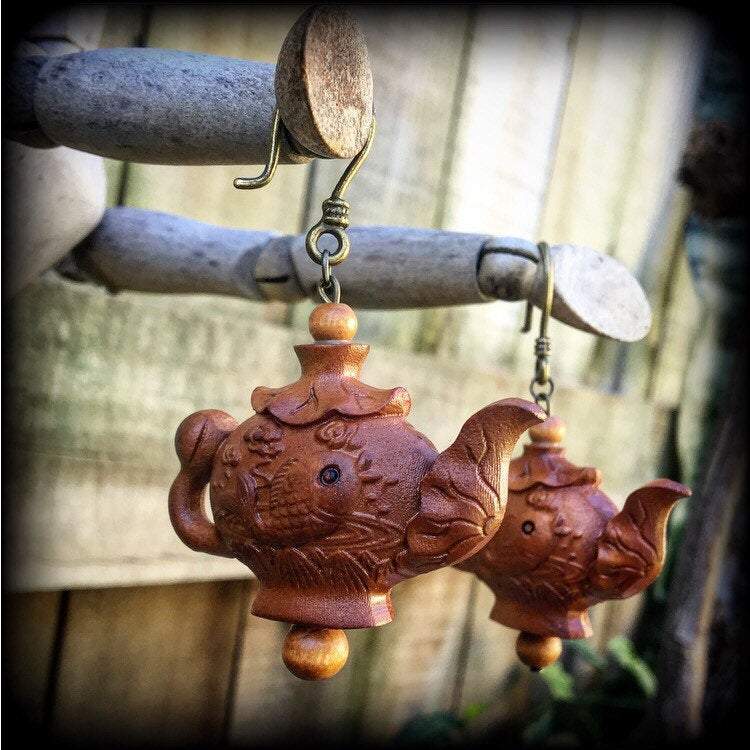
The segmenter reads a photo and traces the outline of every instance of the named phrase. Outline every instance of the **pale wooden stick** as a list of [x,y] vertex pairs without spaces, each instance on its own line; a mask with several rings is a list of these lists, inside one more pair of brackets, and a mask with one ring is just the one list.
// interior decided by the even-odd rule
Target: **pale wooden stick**
[[80,52],[47,59],[40,57],[18,61],[10,69],[8,86],[13,98],[8,124],[10,136],[18,138],[34,128],[53,143],[112,158],[141,163],[196,165],[264,164],[268,158],[273,113],[278,104],[286,135],[281,138],[280,163],[306,163],[312,158],[351,158],[361,150],[369,133],[373,108],[373,84],[365,41],[355,20],[346,12],[318,6],[303,13],[287,35],[278,58],[278,65],[167,49],[145,48],[107,49]]
[[[37,70],[27,67],[15,70],[30,77],[23,89],[33,92],[33,108],[39,128],[54,143],[112,158],[135,162],[169,164],[262,164],[267,160],[272,114],[275,107],[274,83],[275,65],[164,49],[116,48],[77,53],[49,59]],[[288,142],[282,141],[281,163],[310,161],[293,153]]]
[[[307,297],[314,298],[321,269],[310,261],[304,248],[304,236],[277,235],[268,232],[222,228],[179,217],[130,207],[109,208],[99,226],[58,269],[68,276],[104,283],[108,288],[167,293],[218,293],[258,300],[298,301]],[[347,261],[334,269],[347,303],[359,308],[396,309],[479,303],[500,299],[508,301],[530,300],[537,305],[543,304],[544,282],[540,265],[515,253],[535,254],[535,245],[517,238],[501,238],[437,230],[384,227],[354,227],[349,230],[353,249]],[[621,263],[587,248],[565,245],[550,248],[556,271],[553,316],[573,327],[600,335],[630,341],[644,337],[650,324],[650,308],[639,284]]]

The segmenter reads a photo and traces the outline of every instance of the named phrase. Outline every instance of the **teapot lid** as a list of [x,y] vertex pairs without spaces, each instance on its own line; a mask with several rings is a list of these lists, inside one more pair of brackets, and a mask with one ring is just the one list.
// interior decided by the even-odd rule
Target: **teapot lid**
[[566,431],[565,423],[559,417],[551,416],[541,423],[532,427],[529,431],[532,442],[524,446],[523,455],[511,461],[509,472],[509,490],[521,493],[535,484],[541,484],[547,487],[556,488],[578,485],[590,485],[597,488],[602,480],[601,471],[592,467],[580,467],[567,460],[562,444]]
[[292,425],[307,425],[333,415],[359,417],[376,415],[405,417],[411,409],[410,396],[405,388],[378,389],[361,382],[359,377],[369,350],[369,345],[350,343],[356,329],[356,317],[352,324],[350,317],[355,314],[345,304],[318,305],[310,316],[310,329],[316,343],[294,346],[303,373],[295,383],[278,388],[256,387],[251,396],[252,407],[258,413],[267,413],[284,423]]

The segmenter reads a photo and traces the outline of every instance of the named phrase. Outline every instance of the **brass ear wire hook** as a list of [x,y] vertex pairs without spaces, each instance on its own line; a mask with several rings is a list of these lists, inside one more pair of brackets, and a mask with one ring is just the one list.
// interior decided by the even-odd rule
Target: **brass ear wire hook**
[[[536,358],[534,377],[531,382],[529,390],[537,405],[541,406],[549,417],[551,396],[554,390],[554,382],[550,375],[550,367],[549,356],[551,348],[551,343],[548,333],[548,325],[553,303],[554,291],[554,266],[551,259],[547,242],[539,242],[538,247],[545,283],[545,298],[541,313],[539,334],[535,341],[534,349]],[[531,328],[533,304],[527,301],[526,316],[522,332],[528,332]],[[547,387],[547,390],[535,389],[535,386]]]
[[[351,205],[342,197],[368,155],[375,135],[376,122],[373,116],[366,142],[360,151],[351,161],[339,179],[330,196],[322,204],[323,213],[321,218],[308,232],[305,240],[307,253],[311,259],[322,267],[322,277],[318,285],[318,291],[324,302],[340,301],[340,284],[331,272],[331,267],[344,261],[350,252],[350,241],[345,231],[349,225],[348,215]],[[258,189],[268,184],[273,178],[279,162],[282,131],[284,127],[280,117],[279,108],[274,108],[269,151],[269,156],[261,174],[256,177],[236,177],[232,183],[236,189]],[[321,251],[317,246],[320,238],[327,233],[337,240],[337,247],[332,253],[329,249]]]
[[279,162],[280,153],[281,131],[284,126],[281,120],[278,108],[274,109],[271,131],[271,139],[269,149],[269,155],[267,161],[261,174],[256,177],[238,177],[234,179],[233,184],[236,189],[256,189],[264,187],[272,180]]
[[376,130],[376,122],[373,116],[366,142],[361,150],[351,161],[340,178],[330,196],[322,202],[323,217],[308,232],[306,236],[306,249],[309,256],[315,263],[322,265],[324,255],[317,245],[319,238],[326,234],[333,236],[337,242],[337,248],[332,253],[328,250],[328,262],[331,266],[337,265],[345,260],[349,253],[350,247],[350,241],[345,231],[349,224],[348,214],[350,209],[350,204],[342,197],[369,154]]
[[[543,273],[545,281],[545,301],[542,310],[542,315],[540,336],[546,337],[547,328],[553,302],[554,284],[554,268],[549,255],[549,245],[545,242],[540,242],[537,246],[542,266]],[[531,330],[533,310],[533,303],[527,300],[525,319],[521,332],[525,333]],[[520,257],[531,257],[525,254]],[[534,258],[533,260],[538,263],[540,261]]]
[[[554,295],[554,267],[547,242],[541,242],[537,244],[538,255],[525,242],[507,238],[494,238],[486,241],[482,247],[481,253],[496,253],[520,257],[537,264],[541,263],[545,284],[545,296],[541,314],[539,335],[536,339],[534,348],[536,359],[534,377],[530,384],[530,392],[536,403],[543,408],[549,417],[550,411],[550,401],[555,386],[550,374],[549,353],[552,345],[548,334],[548,325],[552,310]],[[524,324],[520,332],[525,333],[531,330],[533,311],[533,303],[527,299]]]

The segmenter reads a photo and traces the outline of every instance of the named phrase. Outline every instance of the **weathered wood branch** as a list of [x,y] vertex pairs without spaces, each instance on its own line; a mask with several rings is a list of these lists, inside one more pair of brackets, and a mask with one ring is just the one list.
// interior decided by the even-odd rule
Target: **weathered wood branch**
[[[103,159],[89,154],[57,146],[38,130],[34,113],[32,92],[12,76],[7,76],[11,81],[3,81],[5,101],[9,104],[6,122],[15,124],[15,139],[3,143],[2,186],[12,198],[4,215],[3,235],[7,243],[4,249],[3,297],[11,297],[60,260],[98,225],[106,208],[106,183]],[[50,16],[26,32],[26,39],[15,49],[17,69],[34,72],[57,55],[80,51],[98,45],[104,22],[104,7],[91,9],[68,8]]]
[[[222,228],[176,216],[129,207],[109,208],[99,226],[57,268],[71,278],[99,282],[111,289],[167,293],[217,293],[261,301],[279,300],[289,302],[315,297],[321,269],[310,261],[304,248],[304,236],[279,235],[269,232]],[[541,307],[545,286],[540,263],[501,250],[537,252],[533,243],[515,238],[422,229],[385,227],[354,227],[349,230],[353,249],[347,261],[334,269],[343,289],[343,299],[358,308],[401,309],[479,303],[497,300],[514,301],[529,300]],[[555,267],[555,291],[552,315],[567,324],[592,333],[630,342],[642,338],[650,326],[650,308],[641,287],[625,267],[613,259],[584,247],[560,245],[550,248]]]
[[281,163],[302,163],[314,158],[352,158],[364,145],[372,118],[372,77],[364,39],[354,19],[344,11],[317,7],[303,14],[288,34],[279,54],[278,65],[174,50],[150,48],[102,49],[52,57],[36,56],[17,60],[10,70],[7,89],[13,100],[7,132],[20,140],[35,129],[53,143],[116,159],[154,164],[264,164],[267,159],[273,111],[277,105],[290,139],[282,138]]

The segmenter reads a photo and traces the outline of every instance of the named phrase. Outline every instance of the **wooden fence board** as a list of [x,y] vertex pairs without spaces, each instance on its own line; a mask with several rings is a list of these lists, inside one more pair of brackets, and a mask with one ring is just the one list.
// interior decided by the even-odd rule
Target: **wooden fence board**
[[350,648],[349,660],[341,672],[329,681],[317,683],[303,681],[291,675],[282,662],[281,649],[289,625],[249,616],[241,635],[243,646],[238,665],[236,690],[234,698],[229,739],[231,745],[242,747],[282,746],[304,737],[306,743],[315,744],[316,740],[337,741],[343,745],[355,738],[362,690],[369,674],[369,630],[347,631]]
[[[614,7],[605,9],[591,8],[583,12],[559,144],[540,232],[545,238],[589,245],[614,255],[633,271],[637,269],[667,190],[674,184],[674,166],[681,151],[689,117],[693,91],[700,71],[700,34],[695,21],[666,7],[637,14]],[[591,367],[596,341],[586,334],[553,324],[551,332],[554,349],[566,355],[556,357],[554,368],[559,378],[594,385],[608,382],[608,373]]]
[[4,707],[9,711],[5,717],[21,729],[39,728],[46,722],[48,690],[57,631],[61,596],[59,592],[35,592],[19,594],[3,594],[3,675]]
[[377,630],[374,636],[375,643],[371,660],[365,709],[361,718],[360,737],[366,741],[390,739],[410,719],[420,714],[450,710],[457,677],[457,666],[469,598],[471,578],[449,567],[405,582],[394,590],[394,605],[397,613],[394,622]]
[[249,588],[247,583],[233,582],[75,592],[71,593],[56,690],[57,697],[53,719],[52,736],[86,746],[90,742],[135,746],[183,747],[192,743],[215,745],[222,741],[236,634],[242,608],[247,607]]
[[[569,81],[576,13],[572,8],[553,9],[543,14],[530,14],[521,8],[481,7],[475,19],[472,44],[451,161],[452,166],[446,192],[444,228],[460,231],[483,232],[536,239],[557,141],[559,123]],[[453,308],[447,311],[436,349],[446,358],[456,358],[470,366],[483,363],[512,367],[518,358],[528,362],[523,338],[518,335],[524,311],[523,305],[495,304]]]
[[516,667],[515,644],[516,632],[489,619],[489,614],[494,603],[494,596],[487,586],[477,581],[475,599],[471,622],[471,635],[465,675],[460,688],[460,699],[459,710],[464,711],[470,707],[485,707],[491,703],[504,701],[503,683],[509,669]]

